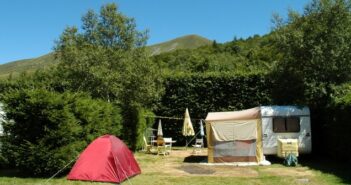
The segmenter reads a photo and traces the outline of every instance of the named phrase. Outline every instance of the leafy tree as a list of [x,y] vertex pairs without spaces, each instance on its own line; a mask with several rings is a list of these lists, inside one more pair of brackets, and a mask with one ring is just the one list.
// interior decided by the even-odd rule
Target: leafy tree
[[315,0],[306,7],[304,13],[301,15],[291,10],[288,18],[285,23],[284,20],[276,17],[275,40],[276,47],[283,56],[281,61],[277,64],[273,74],[278,86],[275,89],[277,90],[275,94],[280,103],[298,103],[314,105],[319,104],[327,104],[329,97],[332,93],[332,85],[344,83],[351,79],[351,47],[349,47],[351,42],[351,20],[350,1],[344,0]]
[[350,46],[351,40],[351,2],[348,0],[313,0],[305,9],[304,14],[299,14],[291,10],[287,20],[275,16],[276,26],[274,32],[275,38],[275,47],[282,56],[275,66],[272,77],[274,83],[273,94],[273,98],[277,104],[302,104],[309,105],[311,109],[311,117],[313,137],[313,150],[319,152],[324,152],[326,147],[331,149],[332,156],[345,156],[344,151],[349,149],[340,142],[347,140],[347,133],[351,129],[342,123],[349,116],[348,106],[345,110],[342,105],[333,103],[334,97],[338,92],[333,88],[351,80],[351,50]]
[[82,21],[83,25],[81,31],[74,27],[68,27],[62,34],[56,45],[55,50],[61,62],[58,66],[57,74],[64,79],[68,89],[75,92],[83,91],[89,93],[95,98],[100,98],[110,102],[114,102],[121,106],[124,119],[123,134],[123,139],[129,142],[133,147],[136,140],[135,134],[138,119],[126,119],[132,117],[141,107],[148,108],[154,108],[162,90],[159,71],[150,59],[145,47],[147,36],[147,31],[142,32],[137,30],[135,20],[126,16],[119,12],[116,4],[107,4],[101,8],[99,15],[92,11],[88,11],[86,15],[82,17]]
[[[58,71],[67,82],[71,90],[89,92],[94,97],[102,98],[108,101],[121,101],[121,92],[136,90],[139,94],[135,95],[136,99],[143,97],[142,103],[147,100],[153,100],[156,94],[153,89],[157,71],[153,70],[152,62],[148,62],[148,56],[144,47],[147,39],[147,31],[141,32],[136,29],[136,24],[134,18],[129,18],[119,12],[116,4],[108,4],[102,7],[99,14],[91,10],[86,13],[82,18],[83,27],[80,31],[75,27],[68,27],[62,34],[60,38],[56,43],[55,50],[61,61],[58,66]],[[145,91],[138,91],[138,89],[130,89],[130,83],[125,83],[126,77],[130,77],[130,73],[137,73],[142,77],[148,76],[148,78],[141,78],[135,79],[131,82]],[[146,84],[146,80],[149,80]]]

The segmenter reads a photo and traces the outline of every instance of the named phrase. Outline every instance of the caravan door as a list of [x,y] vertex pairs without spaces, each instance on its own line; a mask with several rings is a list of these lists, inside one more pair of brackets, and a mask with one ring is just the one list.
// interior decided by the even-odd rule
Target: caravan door
[[299,137],[299,152],[305,154],[311,153],[312,151],[312,143],[311,126],[310,117],[308,116],[304,116],[299,119],[301,119],[300,123],[301,127],[301,129],[298,139]]
[[263,149],[263,153],[267,155],[272,155],[277,153],[277,147],[276,143],[277,139],[276,135],[273,133],[272,120],[272,118],[270,117],[266,117],[262,118],[262,139]]

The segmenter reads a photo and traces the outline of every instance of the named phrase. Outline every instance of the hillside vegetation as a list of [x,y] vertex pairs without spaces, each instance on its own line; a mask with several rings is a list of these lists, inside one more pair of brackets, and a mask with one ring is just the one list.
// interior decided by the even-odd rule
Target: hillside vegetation
[[56,61],[53,53],[49,53],[49,54],[44,55],[37,58],[20,60],[0,65],[0,78],[5,78],[11,75],[14,77],[19,75],[19,74],[24,72],[31,73],[39,69],[43,69],[50,68],[48,67],[55,65]]
[[[196,35],[189,35],[181,37],[162,43],[148,46],[146,48],[149,54],[152,55],[152,59],[162,70],[164,74],[184,73],[223,72],[239,73],[264,72],[270,71],[275,61],[279,60],[280,54],[274,51],[274,43],[272,37],[272,33],[268,35],[262,36],[255,35],[246,39],[239,39],[235,38],[231,41],[224,43],[216,43],[216,41],[211,41],[203,37]],[[0,65],[0,78],[4,79],[10,76],[15,77],[21,73],[25,72],[30,74],[39,69],[45,69],[58,63],[59,59],[55,59],[54,53],[50,53],[37,58],[15,61]]]
[[[39,69],[44,69],[49,67],[53,65],[59,61],[55,59],[53,52],[48,54],[44,55],[37,58],[20,60],[11,62],[4,64],[0,65],[0,79],[7,78],[10,74],[14,77],[18,76],[19,74],[24,72],[31,73]],[[180,49],[194,49],[203,46],[209,45],[213,42],[201,36],[195,35],[185,35],[187,36],[180,37],[172,40],[157,44],[149,46],[147,46],[147,49],[151,55],[157,55],[166,52],[174,51]]]
[[175,51],[163,53],[153,56],[153,60],[165,74],[186,73],[218,73],[216,72],[225,73],[265,73],[270,72],[275,62],[281,55],[274,49],[274,41],[271,34],[263,36],[256,35],[245,39],[237,39],[235,38],[231,41],[221,44],[213,41],[211,45],[204,46],[194,49],[179,49]]
[[187,35],[182,37],[181,37],[168,41],[162,43],[149,46],[148,45],[149,52],[150,50],[151,55],[156,55],[167,52],[174,51],[178,49],[193,49],[197,48],[201,46],[209,45],[213,42],[203,37],[196,35]]

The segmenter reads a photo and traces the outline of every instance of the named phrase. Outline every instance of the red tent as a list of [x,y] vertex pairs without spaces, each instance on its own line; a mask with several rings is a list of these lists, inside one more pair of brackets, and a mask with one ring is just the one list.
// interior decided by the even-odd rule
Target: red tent
[[141,171],[132,153],[128,148],[121,140],[114,136],[110,135],[104,135],[94,140],[80,155],[78,159],[68,175],[67,179],[72,180],[98,181],[103,182],[108,182],[119,183],[123,181],[132,176],[139,175]]

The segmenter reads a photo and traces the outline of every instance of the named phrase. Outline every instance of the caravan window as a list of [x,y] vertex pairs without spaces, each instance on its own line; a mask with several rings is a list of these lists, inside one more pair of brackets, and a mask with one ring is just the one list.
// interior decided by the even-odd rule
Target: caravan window
[[274,117],[273,120],[273,131],[278,133],[282,132],[286,132],[285,122],[285,118],[281,117]]
[[273,132],[280,133],[296,132],[300,132],[300,118],[298,117],[274,117],[273,120]]
[[299,117],[289,117],[287,118],[286,119],[286,128],[287,130],[285,131],[290,132],[300,132],[300,121]]

